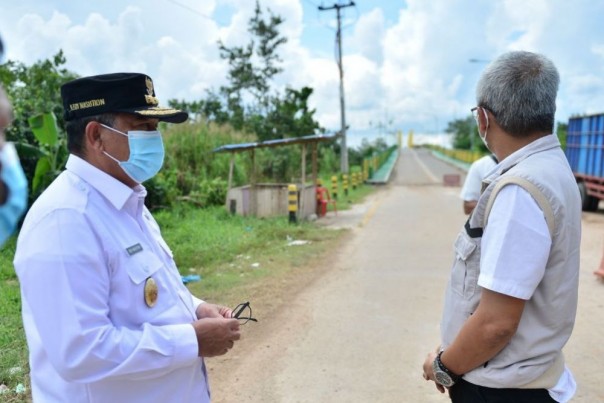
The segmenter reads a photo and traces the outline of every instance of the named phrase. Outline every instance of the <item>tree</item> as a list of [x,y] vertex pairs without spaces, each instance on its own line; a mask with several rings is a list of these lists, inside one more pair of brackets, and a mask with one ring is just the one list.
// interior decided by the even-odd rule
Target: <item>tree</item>
[[63,109],[60,94],[61,85],[76,78],[76,74],[67,70],[63,66],[66,62],[63,52],[60,51],[50,59],[39,61],[29,67],[20,62],[10,61],[0,66],[0,80],[13,104],[14,114],[13,124],[6,131],[7,140],[15,142],[18,149],[21,161],[27,177],[31,185],[33,180],[38,160],[52,154],[56,162],[57,169],[45,176],[36,192],[30,192],[30,199],[34,199],[63,167],[67,154],[65,135],[59,136],[58,142],[48,143],[40,143],[33,134],[28,122],[29,118],[42,113],[52,113],[56,116],[60,134],[64,133]]
[[223,112],[228,114],[228,122],[235,128],[248,130],[256,134],[260,140],[300,136],[312,134],[317,130],[322,130],[314,118],[315,111],[308,108],[308,101],[313,91],[309,86],[300,89],[286,88],[283,94],[271,90],[273,79],[284,70],[280,65],[282,61],[278,52],[281,45],[288,41],[279,31],[280,25],[284,22],[283,18],[268,11],[268,17],[264,14],[257,0],[254,15],[249,21],[248,29],[252,37],[247,45],[228,47],[219,41],[220,56],[229,63],[228,84],[221,87],[219,93],[222,97],[223,108],[219,107],[219,98],[215,96],[212,104],[206,104],[214,109],[204,111],[214,113],[217,117],[224,118]]
[[351,148],[349,151],[349,160],[352,165],[363,165],[363,160],[385,152],[389,148],[386,141],[383,137],[379,137],[371,142],[364,137],[361,144],[358,148]]
[[27,66],[20,62],[10,61],[0,66],[0,80],[13,104],[15,118],[11,127],[7,131],[7,138],[12,141],[26,141],[34,144],[34,138],[27,122],[28,117],[36,114],[46,112],[52,112],[57,116],[59,127],[64,129],[63,110],[60,89],[61,85],[78,77],[78,76],[62,67],[66,62],[63,52],[60,51],[50,59],[39,61],[31,66]]
[[[251,38],[246,45],[228,47],[222,42],[218,42],[221,58],[228,62],[227,84],[220,87],[218,91],[212,90],[208,91],[207,97],[197,102],[189,102],[173,100],[169,101],[170,106],[188,111],[193,117],[201,115],[206,121],[229,125],[236,130],[255,134],[259,141],[305,136],[324,131],[314,117],[316,111],[308,106],[309,99],[313,92],[312,88],[305,86],[299,89],[287,87],[283,92],[275,90],[273,81],[282,70],[279,49],[288,40],[278,32],[284,19],[268,10],[266,16],[257,0],[254,13],[248,23],[248,28]],[[298,149],[292,147],[258,152],[256,158],[262,168],[261,175],[277,180],[287,181],[296,176],[301,154]]]
[[295,137],[299,137],[313,134],[317,131],[323,130],[314,119],[315,110],[308,107],[308,99],[312,95],[313,89],[309,87],[304,87],[299,90],[288,88],[285,91],[285,96],[281,98],[276,98],[273,100],[272,107],[265,117],[254,115],[251,117],[251,121],[254,126],[252,129],[258,136],[259,140],[265,140],[277,138]]
[[566,140],[568,129],[568,123],[562,122],[557,122],[556,133],[559,140],[563,149],[567,148],[566,147]]
[[208,93],[207,98],[196,101],[188,102],[184,100],[175,100],[173,99],[168,101],[168,105],[173,108],[182,110],[188,112],[191,118],[194,119],[198,117],[210,121],[222,124],[229,122],[229,114],[224,108],[220,99],[220,96],[210,90]]
[[[221,87],[220,91],[230,103],[229,109],[239,107],[244,110],[243,104],[248,103],[251,111],[263,115],[267,113],[271,102],[270,89],[270,84],[274,77],[284,70],[279,65],[282,61],[278,53],[279,47],[287,42],[286,38],[280,35],[279,26],[284,22],[283,18],[274,14],[268,9],[269,17],[265,19],[258,0],[257,0],[254,15],[248,23],[248,30],[252,34],[252,38],[248,44],[244,46],[227,47],[221,40],[219,46],[221,57],[229,62],[230,69],[228,75],[229,85]],[[251,96],[252,100],[248,100],[246,96]]]
[[457,119],[449,122],[445,132],[453,135],[453,140],[452,144],[454,149],[461,149],[477,151],[488,152],[488,151],[478,136],[478,134],[475,120],[471,115],[463,119]]

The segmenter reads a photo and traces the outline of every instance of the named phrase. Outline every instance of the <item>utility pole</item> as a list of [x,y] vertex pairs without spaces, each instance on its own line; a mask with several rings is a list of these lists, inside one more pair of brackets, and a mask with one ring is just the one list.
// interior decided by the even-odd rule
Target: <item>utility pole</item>
[[340,133],[341,137],[341,173],[348,173],[349,169],[348,158],[348,153],[346,137],[346,122],[345,113],[344,90],[343,77],[342,52],[341,23],[341,9],[354,6],[356,5],[352,0],[347,4],[342,4],[336,3],[332,6],[328,7],[320,6],[318,7],[319,11],[323,11],[336,10],[337,18],[337,31],[336,36],[338,48],[337,55],[337,61],[339,70],[340,84],[340,97],[341,119],[341,129]]

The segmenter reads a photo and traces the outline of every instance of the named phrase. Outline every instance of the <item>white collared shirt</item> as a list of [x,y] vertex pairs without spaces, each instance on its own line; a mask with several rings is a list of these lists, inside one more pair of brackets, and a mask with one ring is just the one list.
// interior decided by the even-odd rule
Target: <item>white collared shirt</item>
[[[145,189],[141,186],[132,189],[72,154],[64,171],[38,199],[28,213],[19,236],[14,262],[21,286],[23,320],[29,348],[33,400],[41,402],[210,402],[204,362],[198,355],[197,337],[191,323],[196,319],[195,310],[202,301],[192,296],[182,282],[169,248],[162,238],[158,225],[144,205]],[[150,276],[158,286],[157,302],[149,307],[145,300],[145,284]]]
[[476,201],[480,198],[482,181],[484,179],[493,171],[497,164],[491,155],[487,155],[477,160],[470,166],[460,194],[460,198],[465,201]]

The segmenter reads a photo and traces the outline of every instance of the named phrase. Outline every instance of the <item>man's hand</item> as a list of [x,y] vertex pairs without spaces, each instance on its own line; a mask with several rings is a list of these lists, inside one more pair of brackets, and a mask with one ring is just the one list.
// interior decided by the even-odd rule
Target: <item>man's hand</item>
[[[445,387],[436,382],[435,376],[433,370],[433,364],[438,352],[430,352],[427,356],[423,365],[423,378],[428,381],[434,381],[436,386],[437,390],[444,394],[445,391]],[[437,351],[440,349],[437,347]]]
[[199,349],[199,356],[204,357],[212,357],[226,354],[233,346],[235,341],[240,339],[240,327],[237,319],[226,319],[222,317],[210,317],[197,320],[192,323],[196,333]]
[[232,310],[227,307],[219,305],[207,303],[204,302],[197,307],[196,311],[196,315],[198,319],[209,318],[223,318],[230,319],[232,316]]
[[463,209],[465,214],[468,215],[473,211],[477,204],[477,200],[470,200],[468,201],[464,200],[463,203]]

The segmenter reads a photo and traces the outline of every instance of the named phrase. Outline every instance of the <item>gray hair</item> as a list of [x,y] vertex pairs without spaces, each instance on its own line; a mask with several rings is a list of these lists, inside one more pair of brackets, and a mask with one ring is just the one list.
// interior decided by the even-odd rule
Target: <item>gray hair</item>
[[524,51],[514,51],[503,54],[487,67],[479,80],[476,91],[477,105],[491,111],[500,127],[507,133],[515,137],[523,137],[538,132],[553,132],[556,107],[555,101],[559,84],[559,74],[553,63],[543,55]]

